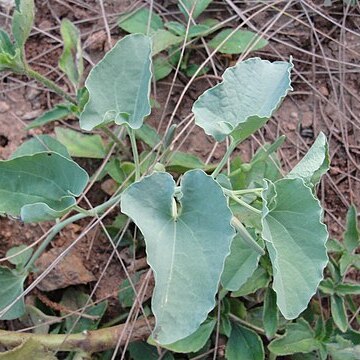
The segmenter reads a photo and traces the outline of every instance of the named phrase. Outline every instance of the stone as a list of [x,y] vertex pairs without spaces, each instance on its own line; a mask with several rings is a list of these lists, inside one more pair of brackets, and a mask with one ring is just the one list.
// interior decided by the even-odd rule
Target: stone
[[0,101],[0,113],[4,113],[10,110],[10,107],[8,103],[4,101]]

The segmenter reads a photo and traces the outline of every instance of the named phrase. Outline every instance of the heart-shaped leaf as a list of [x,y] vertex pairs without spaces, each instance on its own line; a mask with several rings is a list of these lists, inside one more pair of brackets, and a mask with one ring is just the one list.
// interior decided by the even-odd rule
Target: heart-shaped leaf
[[151,41],[149,37],[139,34],[134,34],[125,37],[117,43],[91,71],[85,83],[85,85],[89,92],[89,100],[80,116],[80,127],[86,130],[91,130],[95,127],[101,124],[113,121],[117,124],[128,124],[131,128],[136,129],[140,128],[143,122],[144,117],[150,114],[151,109],[149,95],[150,95],[151,71]]
[[154,339],[164,345],[173,343],[188,336],[196,331],[215,305],[215,295],[217,291],[226,256],[229,254],[231,241],[234,236],[234,230],[230,224],[232,215],[227,205],[226,199],[219,184],[210,176],[206,175],[202,170],[191,170],[183,176],[181,184],[181,194],[177,190],[178,206],[174,197],[176,189],[174,180],[169,173],[155,173],[132,185],[124,192],[121,202],[122,211],[133,219],[142,232],[145,238],[148,261],[154,272],[155,278],[155,288],[152,300],[152,308],[157,321],[153,334]]
[[198,126],[202,127],[207,134],[212,136],[218,141],[222,141],[236,129],[236,138],[244,139],[263,125],[272,114],[286,95],[288,91],[292,89],[290,85],[290,72],[293,66],[292,63],[278,61],[271,63],[269,61],[258,58],[252,58],[239,63],[235,66],[227,69],[223,75],[223,81],[219,84],[203,93],[194,104],[192,110],[195,116],[195,122]]
[[268,250],[272,264],[274,277],[273,288],[277,295],[277,305],[286,319],[294,319],[305,309],[323,277],[323,272],[328,260],[325,246],[328,236],[326,227],[322,222],[322,209],[319,202],[314,196],[310,188],[305,185],[302,179],[285,179],[274,182],[266,181],[263,193],[263,211],[262,222],[263,228],[262,235]]
[[69,210],[69,208],[76,204],[75,196],[79,196],[82,192],[88,181],[88,176],[86,172],[73,161],[53,152],[41,152],[33,155],[17,157],[13,159],[5,161],[0,161],[0,212],[16,216],[21,215],[23,221],[42,221],[57,218]]

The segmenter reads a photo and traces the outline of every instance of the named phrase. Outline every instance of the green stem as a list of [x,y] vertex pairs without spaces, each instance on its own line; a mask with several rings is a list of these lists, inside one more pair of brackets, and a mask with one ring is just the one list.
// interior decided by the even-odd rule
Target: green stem
[[236,148],[239,142],[233,141],[232,141],[229,146],[226,152],[221,160],[212,174],[212,177],[215,178],[217,177],[223,168],[226,164],[231,155]]
[[137,146],[136,142],[135,133],[134,129],[128,127],[128,132],[130,139],[133,155],[135,167],[135,179],[137,182],[140,178],[140,164]]
[[[229,317],[236,322],[237,322],[261,334],[266,336],[266,333],[264,329],[250,323],[232,314],[229,314]],[[273,337],[277,338],[281,337],[281,335],[276,333]]]
[[101,214],[113,205],[120,201],[121,197],[121,194],[115,196],[102,204],[90,210],[86,210],[81,208],[75,205],[74,210],[78,211],[79,213],[72,216],[66,219],[61,222],[57,223],[49,234],[34,253],[24,268],[24,272],[30,272],[31,268],[35,262],[43,252],[56,235],[65,227],[70,224],[76,221],[86,217],[99,215]]
[[252,189],[248,189],[236,190],[231,191],[233,195],[241,195],[253,193],[258,193],[263,191],[263,188],[256,188]]
[[231,223],[235,228],[243,240],[253,249],[258,253],[263,256],[265,253],[264,249],[260,246],[257,243],[248,232],[244,225],[235,217],[233,217],[231,221]]
[[242,206],[245,207],[251,211],[259,215],[263,214],[261,210],[255,208],[247,203],[241,199],[233,195],[232,191],[231,191],[224,189],[225,194],[235,201],[236,202]]
[[123,143],[110,129],[105,126],[100,129],[110,138],[111,138],[121,150],[124,154],[130,154],[130,153]]
[[70,102],[76,105],[77,101],[60,87],[54,82],[51,80],[42,75],[28,66],[26,66],[23,71],[25,75],[36,80],[44,85],[56,93]]
[[78,213],[80,214],[76,214],[65,220],[56,224],[52,230],[46,238],[37,249],[32,256],[24,268],[24,273],[28,273],[35,262],[43,252],[52,240],[63,228],[72,223],[78,220],[88,216],[89,215],[82,213]]

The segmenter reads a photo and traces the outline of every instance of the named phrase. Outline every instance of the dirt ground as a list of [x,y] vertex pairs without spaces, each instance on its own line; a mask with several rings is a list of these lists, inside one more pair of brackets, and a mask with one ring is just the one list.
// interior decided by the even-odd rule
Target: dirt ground
[[[214,1],[203,16],[222,20],[235,17],[228,25],[233,28],[247,19],[247,28],[264,35],[270,42],[267,47],[245,57],[259,56],[271,60],[287,60],[292,56],[294,64],[292,78],[294,90],[286,99],[279,110],[266,126],[240,147],[239,152],[247,161],[263,141],[272,141],[282,133],[288,137],[279,154],[285,170],[290,169],[304,154],[311,145],[319,132],[323,131],[329,139],[331,160],[331,168],[320,184],[319,195],[325,210],[325,220],[332,236],[339,238],[344,230],[346,210],[352,202],[360,209],[360,5],[344,6],[341,1],[334,1],[331,7],[323,7],[323,1],[272,1],[273,5],[266,8],[264,4],[253,1],[225,1]],[[35,28],[26,46],[26,52],[30,63],[40,72],[50,77],[66,89],[70,87],[57,67],[62,45],[59,32],[59,21],[66,17],[78,25],[81,30],[85,53],[86,72],[100,59],[109,47],[106,29],[98,1],[70,0],[40,0],[35,2],[37,7]],[[26,124],[62,100],[38,84],[23,77],[1,72],[0,77],[0,159],[6,159],[24,141],[34,134],[52,133],[54,124],[32,131],[25,131]],[[84,221],[67,228],[54,240],[48,252],[60,253],[75,243],[74,250],[70,251],[77,258],[70,260],[78,264],[78,283],[98,280],[94,294],[96,300],[108,298],[113,305],[115,315],[117,306],[116,294],[119,284],[126,276],[103,230],[98,225],[79,239],[88,222]],[[169,0],[157,1],[104,0],[104,9],[113,42],[125,35],[118,27],[115,20],[122,14],[139,6],[152,3],[157,13],[167,20],[174,20],[180,16],[174,1]],[[52,224],[29,225],[8,217],[0,217],[0,256],[4,255],[8,248],[21,244],[32,244],[48,230]],[[216,76],[202,76],[194,81],[183,99],[175,117],[175,123],[179,123],[190,113],[193,102],[206,88],[217,83],[226,67],[235,64],[237,56],[216,55],[209,73]],[[196,154],[206,161],[214,145],[213,141],[205,135],[201,129],[189,126],[180,148]],[[173,91],[164,117],[165,125],[172,113],[188,80],[181,72],[174,84]],[[154,97],[163,107],[173,79],[174,71],[165,79],[158,82],[153,90]],[[87,194],[92,206],[101,202],[108,196],[97,185]],[[8,9],[2,7],[0,14],[0,26],[9,27]],[[134,262],[130,255],[124,250],[119,253],[129,270]],[[154,126],[162,116],[162,109],[155,109],[149,120]],[[218,146],[210,160],[215,163],[224,153],[224,146]],[[203,60],[206,56],[205,48],[199,47],[198,53],[194,54],[194,62]],[[61,122],[65,126],[77,127],[77,121]],[[60,295],[55,291],[46,295],[55,301]],[[115,210],[104,222],[108,225],[116,214]],[[137,254],[138,261],[145,254]],[[92,165],[80,163],[87,168]]]

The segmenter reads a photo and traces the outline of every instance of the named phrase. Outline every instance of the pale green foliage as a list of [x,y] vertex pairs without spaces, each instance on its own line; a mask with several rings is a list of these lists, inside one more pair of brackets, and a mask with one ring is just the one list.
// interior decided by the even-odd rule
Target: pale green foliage
[[67,128],[63,128],[57,127],[55,130],[56,137],[59,142],[64,145],[69,153],[71,157],[82,157],[99,159],[103,159],[106,155],[106,148],[102,139],[100,135],[96,134],[82,134],[81,132],[77,131]]
[[34,19],[34,0],[22,0],[17,2],[16,7],[13,17],[12,26],[12,30],[13,34],[17,47],[23,51],[24,45],[26,41],[30,34]]
[[267,40],[263,39],[255,33],[247,30],[238,30],[234,32],[234,29],[230,28],[231,29],[225,29],[221,31],[212,39],[208,43],[208,47],[215,49],[233,32],[233,34],[226,40],[224,44],[220,46],[218,52],[226,54],[239,54],[245,51],[253,51],[258,50],[264,47],[268,44]]
[[32,248],[29,248],[25,245],[18,245],[20,246],[13,247],[9,249],[6,253],[6,257],[10,257],[9,262],[14,265],[18,268],[20,268],[24,267],[31,256],[33,251]]
[[121,16],[118,21],[119,27],[129,33],[139,33],[145,35],[151,35],[158,30],[163,28],[164,24],[160,16],[155,13],[154,11],[150,12],[148,8],[144,7],[140,9],[128,14]]
[[151,109],[149,100],[151,76],[151,40],[147,37],[138,33],[137,35],[129,35],[120,40],[91,71],[85,83],[85,85],[89,92],[89,100],[80,116],[80,126],[85,130],[91,130],[95,127],[113,121],[117,124],[126,124],[135,129],[140,128],[143,123],[144,117],[150,114]]
[[276,294],[271,287],[268,287],[265,292],[263,311],[263,321],[265,333],[268,338],[272,338],[275,334],[277,330],[279,320],[278,311],[276,303]]
[[320,132],[320,133],[312,146],[299,163],[291,170],[287,176],[289,178],[303,178],[306,183],[310,185],[316,185],[320,180],[321,176],[325,174],[328,170],[330,165],[330,159],[328,149],[328,144],[324,133]]
[[357,211],[354,205],[352,205],[349,209],[347,214],[346,221],[346,230],[344,234],[344,244],[348,252],[351,253],[360,245],[360,232],[358,227],[357,216]]
[[188,20],[190,13],[192,19],[196,19],[209,5],[212,1],[213,0],[182,0],[178,2],[178,6],[181,11],[187,20]]
[[[194,333],[183,339],[171,344],[163,346],[165,348],[172,351],[179,353],[187,353],[194,352],[198,351],[203,348],[210,337],[215,327],[216,323],[216,319],[208,319],[203,322],[198,329]],[[155,345],[157,344],[150,337],[150,341]]]
[[66,74],[76,89],[78,88],[83,72],[84,68],[82,54],[81,42],[80,33],[76,26],[68,20],[66,19],[62,21],[60,30],[61,34],[64,44],[64,49],[62,54],[59,60],[59,66],[62,71]]
[[54,152],[42,152],[33,155],[14,158],[14,159],[0,162],[0,212],[6,213],[15,216],[21,216],[24,221],[42,221],[52,219],[58,217],[70,209],[76,202],[74,196],[79,196],[83,190],[88,180],[88,174],[74,162]]
[[55,152],[60,155],[71,160],[71,158],[65,146],[51,136],[42,134],[22,143],[15,151],[10,158],[11,159],[28,155],[32,155],[37,153],[49,151]]
[[246,138],[264,124],[278,106],[283,98],[291,88],[290,83],[290,72],[293,64],[286,62],[271,62],[257,58],[252,58],[239,63],[235,66],[226,70],[223,75],[223,82],[208,90],[200,96],[193,106],[193,112],[195,116],[195,122],[198,126],[202,127],[207,134],[212,136],[218,141],[222,141],[235,130],[239,130],[240,134]]
[[226,351],[225,356],[227,360],[264,360],[264,351],[262,342],[260,337],[253,331],[249,329],[238,324],[232,324],[232,330],[226,347]]
[[245,284],[248,279],[253,273],[256,269],[258,265],[260,254],[257,252],[246,243],[240,235],[237,235],[233,240],[231,246],[231,251],[230,255],[226,258],[224,271],[222,272],[221,282],[224,288],[228,290],[233,291],[238,290],[241,286]]
[[230,250],[230,243],[234,235],[234,231],[230,224],[231,214],[221,189],[217,182],[200,170],[188,171],[183,177],[181,184],[181,196],[177,196],[181,207],[177,210],[174,197],[175,183],[171,175],[164,173],[155,173],[132,185],[124,192],[121,202],[121,208],[124,213],[131,217],[144,235],[148,257],[148,262],[154,271],[155,279],[155,288],[152,300],[152,309],[156,319],[156,326],[152,337],[161,344],[169,344],[184,338],[195,332],[215,305],[215,296],[226,257]]
[[23,290],[23,285],[26,278],[28,274],[19,274],[14,270],[8,269],[10,268],[0,266],[0,320],[9,320],[18,318],[24,314],[25,310],[24,298],[22,297],[5,312],[5,308],[13,302],[16,298],[22,294]]
[[39,127],[54,121],[59,120],[71,114],[73,114],[72,113],[68,105],[64,104],[57,104],[54,108],[44,113],[40,116],[31,122],[26,128],[27,130]]
[[277,305],[286,319],[294,319],[305,309],[323,277],[323,271],[328,261],[325,244],[328,236],[326,227],[322,222],[322,209],[319,202],[314,196],[310,188],[305,185],[303,179],[298,178],[294,179],[282,179],[275,182],[264,181],[262,225],[263,229],[262,234],[272,262],[274,279],[273,287],[277,295]]
[[318,349],[320,344],[318,340],[315,338],[315,334],[308,323],[304,319],[300,318],[296,323],[292,323],[288,325],[286,329],[286,333],[281,337],[272,341],[268,347],[271,352],[276,355],[288,355],[296,353],[308,353]]

